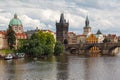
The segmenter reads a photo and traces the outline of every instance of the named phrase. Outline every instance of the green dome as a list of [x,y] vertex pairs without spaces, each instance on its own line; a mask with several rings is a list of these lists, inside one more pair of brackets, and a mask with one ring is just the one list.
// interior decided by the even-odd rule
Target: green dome
[[13,20],[12,18],[9,23],[10,27],[12,25],[22,25],[22,24],[21,20],[18,19],[16,14],[15,13]]

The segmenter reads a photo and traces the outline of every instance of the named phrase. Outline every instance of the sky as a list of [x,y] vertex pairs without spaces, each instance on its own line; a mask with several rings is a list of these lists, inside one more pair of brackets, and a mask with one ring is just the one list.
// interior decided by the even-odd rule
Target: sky
[[6,30],[8,27],[10,21],[13,17],[15,13],[17,14],[19,19],[22,21],[23,25],[25,31],[30,30],[36,29],[37,26],[40,29],[49,29],[55,32],[56,30],[55,22],[59,22],[61,12],[62,13],[64,13],[65,18],[68,22],[69,20],[69,31],[72,31],[76,33],[77,34],[82,34],[83,32],[83,28],[85,25],[85,21],[87,14],[90,22],[90,27],[92,28],[92,32],[95,34],[99,28],[103,34],[115,34],[120,35],[120,0],[0,0],[0,30]]

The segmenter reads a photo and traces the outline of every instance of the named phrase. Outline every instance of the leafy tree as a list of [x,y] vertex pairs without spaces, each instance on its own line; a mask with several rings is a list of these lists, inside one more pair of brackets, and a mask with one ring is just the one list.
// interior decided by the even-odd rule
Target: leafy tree
[[6,34],[7,38],[8,44],[10,48],[11,49],[15,48],[14,45],[16,45],[16,37],[15,33],[12,28],[12,27],[9,26],[9,28],[7,32],[7,36]]
[[23,51],[27,54],[33,56],[38,56],[45,55],[46,56],[50,54],[53,54],[54,50],[55,42],[54,36],[50,33],[45,32],[41,31],[39,31],[39,32],[32,35],[31,38],[24,42],[23,40],[23,44],[19,49],[19,51]]
[[55,45],[54,51],[54,55],[61,55],[63,53],[64,49],[63,45],[62,44],[62,43],[57,41]]
[[44,55],[49,56],[47,55],[52,55],[54,51],[54,49],[52,45],[45,45],[44,48]]
[[40,30],[37,34],[36,32],[36,37],[33,39],[37,39],[40,43],[40,44],[45,45],[46,43],[46,36],[45,32],[41,31]]
[[48,45],[54,45],[55,44],[55,40],[53,35],[50,33],[45,33],[46,35],[46,45],[50,44]]
[[18,52],[23,52],[27,54],[27,51],[29,47],[28,43],[29,45],[29,40],[19,40],[18,45],[19,43],[18,48]]
[[110,40],[106,38],[102,41],[105,42],[103,43],[110,42]]

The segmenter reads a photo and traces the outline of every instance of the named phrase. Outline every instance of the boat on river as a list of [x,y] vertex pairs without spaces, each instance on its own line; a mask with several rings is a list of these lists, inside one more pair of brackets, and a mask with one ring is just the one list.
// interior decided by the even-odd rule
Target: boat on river
[[13,55],[11,54],[9,54],[5,56],[4,59],[5,60],[9,60],[13,59]]
[[25,53],[16,53],[16,56],[19,58],[24,58],[25,57]]

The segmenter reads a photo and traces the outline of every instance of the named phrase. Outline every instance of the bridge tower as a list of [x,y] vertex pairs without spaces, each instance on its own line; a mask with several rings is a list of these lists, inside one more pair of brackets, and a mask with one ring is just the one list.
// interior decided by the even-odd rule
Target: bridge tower
[[62,43],[68,43],[68,34],[69,22],[66,22],[66,19],[64,19],[64,15],[65,14],[61,13],[60,20],[59,22],[56,22],[56,40],[61,42]]
[[91,27],[89,25],[89,20],[87,15],[85,22],[85,27],[83,28],[84,30],[83,34],[85,35],[89,35],[93,32],[91,32]]

